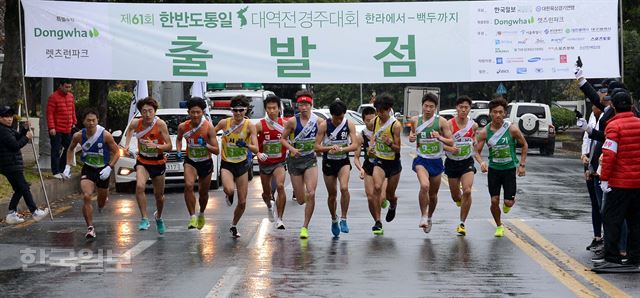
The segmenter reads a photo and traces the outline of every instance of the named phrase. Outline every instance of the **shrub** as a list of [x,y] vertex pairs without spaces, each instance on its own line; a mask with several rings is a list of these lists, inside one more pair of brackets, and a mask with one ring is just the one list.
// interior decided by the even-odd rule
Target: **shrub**
[[554,107],[551,107],[551,111],[553,124],[557,131],[563,131],[569,128],[570,126],[575,125],[576,121],[576,116],[574,112],[568,109],[560,107]]
[[[108,95],[107,125],[107,129],[114,130],[124,130],[128,120],[128,114],[132,96],[133,96],[131,92],[121,91],[110,91]],[[87,97],[82,97],[76,99],[76,114],[79,121],[84,109],[90,106],[90,104]]]

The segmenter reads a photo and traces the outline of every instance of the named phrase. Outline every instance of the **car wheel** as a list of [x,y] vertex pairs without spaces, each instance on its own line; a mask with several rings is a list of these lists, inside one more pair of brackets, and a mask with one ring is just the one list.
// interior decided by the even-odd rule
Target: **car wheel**
[[476,121],[480,127],[482,127],[486,126],[489,122],[489,118],[490,117],[482,115],[484,116],[479,116],[476,120]]
[[126,183],[116,183],[116,192],[123,193],[134,193],[135,191],[135,186],[136,186],[135,182],[128,182]]
[[538,119],[535,115],[528,113],[521,116],[518,125],[520,130],[526,135],[530,135],[538,131],[540,125]]

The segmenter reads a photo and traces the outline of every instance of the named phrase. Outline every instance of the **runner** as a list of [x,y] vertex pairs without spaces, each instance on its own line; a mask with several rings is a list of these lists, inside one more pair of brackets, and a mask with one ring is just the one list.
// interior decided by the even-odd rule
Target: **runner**
[[423,115],[411,117],[411,130],[409,137],[409,142],[416,142],[416,151],[417,155],[414,159],[412,167],[413,171],[417,174],[420,185],[420,190],[418,195],[421,214],[421,219],[419,225],[425,233],[429,233],[432,227],[432,219],[437,203],[437,196],[441,182],[441,175],[444,170],[442,158],[444,154],[444,145],[453,146],[454,142],[451,138],[451,129],[446,119],[437,114],[438,97],[432,93],[426,93],[422,99],[422,107]]
[[65,168],[62,174],[65,179],[70,178],[70,173],[76,146],[81,143],[82,150],[81,159],[84,163],[81,172],[80,184],[83,195],[84,202],[82,210],[87,227],[86,239],[92,239],[96,237],[96,233],[93,224],[93,217],[92,196],[97,185],[97,199],[99,213],[104,207],[107,200],[109,184],[109,177],[119,157],[117,153],[118,148],[111,134],[98,124],[98,112],[90,108],[84,111],[82,118],[84,128],[80,131],[74,134],[67,152],[67,160]]
[[[395,217],[398,198],[394,195],[397,187],[402,169],[400,158],[401,143],[400,136],[402,125],[390,114],[393,104],[394,99],[389,93],[382,93],[376,98],[375,105],[378,116],[374,120],[374,126],[373,135],[370,141],[368,152],[376,156],[376,163],[373,170],[374,194],[378,198],[374,201],[376,212],[380,213],[380,207],[379,203],[384,196],[390,201],[390,205],[385,220],[390,223]],[[384,232],[379,216],[371,230],[376,235],[382,235]],[[388,179],[385,194],[382,194],[384,179]]]
[[[336,99],[329,107],[331,118],[323,122],[318,124],[318,132],[315,145],[316,151],[323,153],[322,169],[325,183],[328,194],[328,205],[332,220],[331,231],[336,238],[342,233],[349,233],[349,229],[347,223],[347,214],[350,202],[349,183],[349,173],[351,169],[349,154],[358,148],[357,136],[354,124],[346,119],[345,114],[347,110],[346,104]],[[338,181],[340,185],[341,200],[340,198],[341,212],[341,218],[337,217],[337,186]]]
[[246,207],[246,201],[248,190],[248,171],[252,170],[252,163],[247,161],[248,150],[254,153],[258,152],[257,140],[255,128],[245,116],[250,103],[248,98],[243,95],[237,95],[231,99],[230,105],[233,116],[220,121],[215,128],[215,132],[223,129],[221,159],[221,177],[227,205],[232,206],[234,198],[234,189],[237,189],[238,195],[238,202],[234,211],[234,215],[230,229],[233,238],[241,237],[236,226],[244,212]]
[[315,193],[317,185],[317,163],[316,154],[314,150],[318,125],[324,121],[311,112],[313,104],[313,97],[312,93],[306,90],[301,90],[296,93],[296,100],[298,104],[299,113],[294,117],[289,119],[286,123],[284,132],[280,140],[283,145],[289,150],[290,155],[288,161],[287,167],[290,174],[295,197],[299,204],[301,205],[306,203],[304,223],[300,230],[299,237],[302,239],[308,239],[308,226],[314,211],[315,203]]
[[[280,142],[284,129],[283,125],[285,120],[280,116],[281,108],[281,102],[280,98],[274,95],[269,95],[264,101],[264,108],[266,112],[266,117],[258,122],[255,126],[258,137],[259,152],[258,157],[260,176],[263,191],[262,197],[268,209],[268,217],[271,222],[276,221],[275,227],[282,230],[285,229],[282,219],[286,203],[286,194],[284,190],[286,149]],[[277,190],[277,200],[275,201],[277,214],[274,213],[271,199],[275,190]],[[273,218],[277,216],[277,221]]]
[[[190,218],[187,228],[192,229],[196,228],[200,230],[204,227],[205,223],[204,213],[208,203],[209,198],[208,194],[213,170],[213,162],[210,154],[219,154],[219,149],[217,139],[213,126],[204,116],[207,105],[204,99],[198,97],[194,97],[187,101],[187,108],[190,119],[178,125],[176,143],[177,159],[183,159],[182,148],[183,137],[186,141],[186,157],[184,157],[184,171],[185,187],[184,192],[185,202]],[[195,214],[195,208],[196,200],[194,190],[194,185],[197,177],[198,181],[199,203],[200,211],[197,217]]]
[[468,117],[469,112],[471,108],[472,100],[467,96],[460,96],[456,102],[456,106],[457,116],[449,120],[453,133],[454,144],[457,151],[453,152],[446,151],[447,157],[445,161],[445,174],[447,175],[451,194],[453,200],[460,209],[460,222],[455,231],[461,236],[466,235],[465,222],[469,212],[472,203],[471,194],[474,177],[476,170],[474,166],[473,153],[473,148],[475,140],[475,136],[478,125]]
[[[491,100],[489,104],[489,110],[492,121],[485,128],[478,131],[477,138],[477,143],[475,149],[475,159],[481,166],[481,171],[488,174],[488,187],[491,198],[491,207],[490,209],[497,226],[495,233],[495,237],[503,237],[504,233],[504,229],[501,220],[501,212],[499,207],[501,187],[504,191],[504,198],[503,213],[508,213],[515,202],[515,196],[517,188],[516,181],[516,167],[518,176],[525,176],[525,162],[527,155],[528,147],[527,143],[522,134],[516,125],[504,120],[507,103],[502,97]],[[489,164],[483,161],[481,155],[481,151],[486,141],[489,151]],[[516,155],[516,141],[522,146],[521,161],[519,162]]]
[[164,203],[164,197],[166,162],[166,157],[163,152],[172,150],[172,144],[165,121],[156,117],[156,113],[158,106],[157,101],[151,97],[147,97],[136,104],[136,106],[141,115],[140,118],[133,119],[126,133],[124,150],[128,151],[131,138],[134,132],[137,139],[138,151],[135,167],[136,173],[136,197],[142,218],[138,226],[138,230],[148,230],[150,225],[147,214],[147,204],[145,192],[146,181],[151,178],[153,186],[153,190],[157,208],[154,214],[157,230],[159,234],[164,234],[166,228],[162,218],[162,214]]

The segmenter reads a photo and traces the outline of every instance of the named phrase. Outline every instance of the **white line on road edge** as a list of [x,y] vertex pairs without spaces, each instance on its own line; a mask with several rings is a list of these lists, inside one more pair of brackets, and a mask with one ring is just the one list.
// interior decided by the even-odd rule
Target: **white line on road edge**
[[241,271],[238,267],[232,266],[227,269],[220,280],[216,284],[207,295],[206,298],[216,297],[223,298],[230,297],[236,285],[240,280],[242,276]]
[[128,258],[129,260],[133,258],[138,255],[151,246],[157,242],[157,240],[143,240],[133,247],[121,255],[121,258]]
[[256,232],[247,247],[249,249],[257,248],[261,246],[262,246],[263,243],[266,237],[266,235],[268,231],[269,221],[267,218],[263,218],[263,219]]

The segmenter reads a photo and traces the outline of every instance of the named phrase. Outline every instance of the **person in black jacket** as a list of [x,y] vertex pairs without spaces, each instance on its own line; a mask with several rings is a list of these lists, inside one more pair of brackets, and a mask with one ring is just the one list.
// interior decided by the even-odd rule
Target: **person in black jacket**
[[12,128],[14,120],[14,110],[8,106],[1,106],[0,111],[0,143],[0,174],[5,176],[13,188],[14,192],[9,205],[9,212],[5,219],[5,223],[14,224],[24,222],[24,220],[17,212],[17,206],[21,197],[24,197],[25,201],[35,220],[38,221],[47,216],[49,212],[48,208],[42,209],[38,209],[31,194],[30,187],[25,178],[24,173],[24,164],[20,149],[26,145],[34,136],[28,126],[17,131]]

